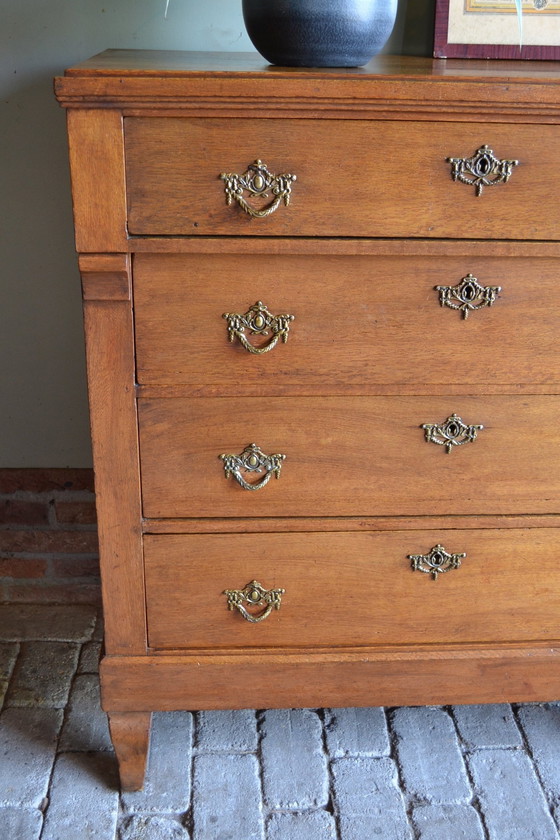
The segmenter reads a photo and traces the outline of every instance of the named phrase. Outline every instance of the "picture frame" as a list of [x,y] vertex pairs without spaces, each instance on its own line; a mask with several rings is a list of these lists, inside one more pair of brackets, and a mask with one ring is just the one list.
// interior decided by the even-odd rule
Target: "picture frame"
[[520,30],[514,0],[436,0],[436,9],[434,39],[434,58],[454,58],[552,60],[560,60],[560,0],[523,0],[522,33]]

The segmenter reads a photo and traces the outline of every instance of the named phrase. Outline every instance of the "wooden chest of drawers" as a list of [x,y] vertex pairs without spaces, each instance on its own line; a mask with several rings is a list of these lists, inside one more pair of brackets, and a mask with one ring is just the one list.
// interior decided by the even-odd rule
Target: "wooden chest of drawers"
[[294,70],[266,67],[254,56],[108,51],[56,80],[57,98],[67,107],[77,245],[82,273],[106,631],[101,687],[125,789],[142,786],[151,710],[552,700],[560,696],[560,566],[557,558],[560,497],[560,376],[557,314],[560,301],[560,211],[557,162],[560,152],[560,74],[555,64],[451,62],[382,57],[363,70]]

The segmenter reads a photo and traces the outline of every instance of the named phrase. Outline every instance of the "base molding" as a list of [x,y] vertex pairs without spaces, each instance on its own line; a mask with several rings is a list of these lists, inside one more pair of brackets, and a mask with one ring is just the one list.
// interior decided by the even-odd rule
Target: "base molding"
[[511,702],[543,702],[557,700],[560,695],[560,641],[551,644],[457,647],[376,649],[370,648],[321,652],[314,651],[296,652],[210,653],[127,657],[106,656],[101,663],[103,709],[110,712],[163,711],[187,709],[209,709],[427,705]]

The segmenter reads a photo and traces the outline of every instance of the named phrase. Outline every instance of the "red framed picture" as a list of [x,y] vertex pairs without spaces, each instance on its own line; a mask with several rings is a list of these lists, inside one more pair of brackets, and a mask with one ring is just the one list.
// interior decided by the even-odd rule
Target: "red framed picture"
[[560,0],[523,0],[521,29],[514,0],[436,0],[434,54],[435,58],[461,58],[555,60],[560,60]]

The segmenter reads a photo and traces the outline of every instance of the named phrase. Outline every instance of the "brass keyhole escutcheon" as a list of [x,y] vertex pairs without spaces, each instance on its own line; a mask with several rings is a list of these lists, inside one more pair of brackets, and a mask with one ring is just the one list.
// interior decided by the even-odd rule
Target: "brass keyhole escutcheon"
[[492,306],[501,290],[501,286],[484,286],[469,272],[456,286],[438,286],[434,287],[439,293],[439,298],[441,306],[461,311],[464,319],[468,318],[470,312],[488,306]]
[[479,148],[473,156],[462,158],[446,158],[446,162],[451,164],[451,176],[453,180],[475,187],[476,196],[481,196],[484,187],[489,187],[508,182],[512,174],[514,166],[518,166],[521,161],[510,159],[499,159],[487,144]]
[[449,453],[455,448],[465,444],[474,442],[477,437],[478,431],[483,430],[484,426],[480,424],[465,424],[458,415],[454,413],[441,423],[430,423],[422,424],[421,428],[425,430],[425,440],[429,442],[445,446],[446,452]]
[[427,574],[431,574],[433,579],[436,581],[439,575],[453,569],[458,569],[461,565],[461,561],[466,557],[466,553],[451,553],[447,552],[443,545],[439,544],[432,548],[428,554],[422,555],[408,555],[413,571],[420,571]]

